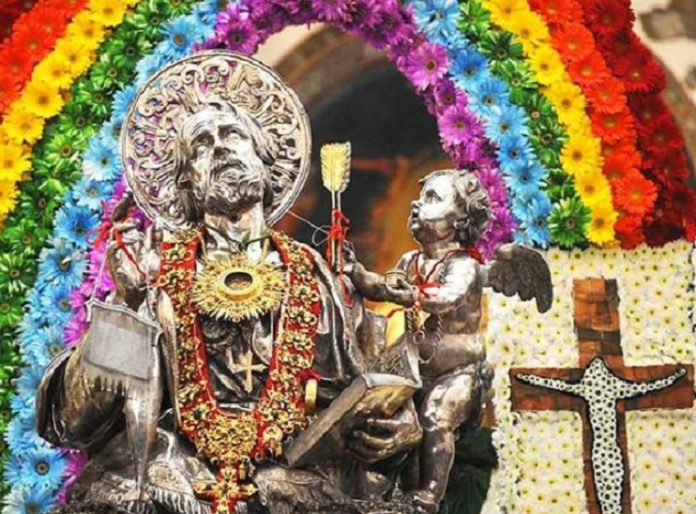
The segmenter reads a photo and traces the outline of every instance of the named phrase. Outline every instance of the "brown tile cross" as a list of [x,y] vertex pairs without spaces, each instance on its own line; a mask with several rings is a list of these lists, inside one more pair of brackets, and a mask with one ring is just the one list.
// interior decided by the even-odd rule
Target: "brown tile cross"
[[619,296],[615,280],[591,279],[574,280],[574,319],[580,354],[580,368],[515,368],[510,370],[512,386],[512,410],[572,410],[581,413],[583,420],[583,449],[585,486],[590,514],[631,514],[630,474],[626,472],[628,458],[625,422],[625,411],[632,410],[663,408],[690,408],[693,403],[693,389],[694,369],[691,365],[670,365],[629,367],[625,366],[620,342],[619,315]]

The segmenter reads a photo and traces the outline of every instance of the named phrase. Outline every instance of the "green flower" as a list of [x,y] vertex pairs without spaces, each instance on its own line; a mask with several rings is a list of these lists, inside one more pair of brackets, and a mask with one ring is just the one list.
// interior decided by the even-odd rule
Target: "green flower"
[[31,215],[22,219],[18,222],[6,228],[3,235],[9,247],[9,251],[16,254],[24,254],[28,255],[30,259],[34,258],[35,253],[39,251],[43,246],[46,239],[50,236],[51,232],[50,228],[40,226]]
[[99,125],[107,120],[111,106],[111,99],[115,91],[114,85],[106,86],[103,82],[103,78],[98,74],[95,78],[94,74],[90,74],[89,80],[81,83],[77,86],[75,94],[75,100],[89,106],[90,123],[94,125]]
[[541,117],[531,121],[529,125],[530,129],[530,139],[533,145],[551,149],[558,154],[562,149],[564,144],[567,140],[567,135],[563,127],[556,120],[551,117]]
[[73,163],[79,160],[81,156],[81,152],[86,148],[86,139],[77,131],[68,130],[57,135],[48,142],[45,149],[46,153],[46,157],[37,161],[40,163],[35,166],[36,168],[45,164],[52,171],[51,176],[62,176],[65,170]]
[[532,121],[539,120],[543,118],[550,118],[557,120],[556,114],[552,104],[548,100],[547,98],[537,91],[526,95],[523,99],[523,106],[528,113]]
[[24,313],[23,304],[23,298],[16,296],[3,296],[0,300],[0,328],[10,328],[16,326],[22,319]]
[[565,198],[569,198],[575,195],[574,181],[572,177],[566,173],[559,167],[549,168],[549,172],[545,180],[547,185],[547,193],[553,202],[557,202]]
[[473,44],[477,42],[490,30],[490,16],[487,10],[482,7],[479,3],[475,2],[467,2],[460,5],[462,15],[459,28]]
[[589,223],[591,218],[589,209],[585,207],[577,196],[560,200],[551,213],[548,221],[550,232],[552,237],[562,248],[570,248],[586,242],[585,233],[586,228]]
[[35,273],[35,265],[34,261],[20,254],[5,253],[0,255],[0,296],[5,297],[9,295],[16,295],[25,293],[32,284]]
[[90,117],[89,106],[82,102],[68,102],[65,107],[61,115],[59,124],[62,130],[89,131],[90,135],[93,130],[90,121]]
[[509,84],[511,93],[511,100],[518,105],[523,103],[516,99],[531,92],[538,91],[538,87],[528,66],[525,62],[513,59],[491,61],[491,69],[493,73]]
[[115,62],[119,65],[128,65],[128,61],[138,60],[143,56],[150,52],[153,46],[152,42],[147,40],[140,32],[136,31],[126,33],[119,37],[111,39],[107,44],[107,48],[105,49],[105,53],[114,57]]
[[514,36],[508,33],[494,32],[487,32],[481,40],[480,51],[486,56],[493,60],[520,59],[524,56],[523,49],[520,43],[513,42]]

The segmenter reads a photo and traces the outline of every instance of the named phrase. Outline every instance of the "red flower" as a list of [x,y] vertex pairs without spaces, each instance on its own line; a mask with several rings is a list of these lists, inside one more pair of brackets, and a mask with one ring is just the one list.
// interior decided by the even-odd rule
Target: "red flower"
[[611,77],[611,73],[600,53],[594,50],[585,57],[572,62],[569,67],[569,71],[574,80],[585,88],[593,86],[602,82]]
[[666,182],[677,180],[686,180],[688,177],[688,169],[686,155],[685,151],[681,148],[677,149],[673,149],[666,153],[661,154],[650,161],[651,167],[656,175],[662,180]]
[[549,24],[565,25],[582,18],[583,14],[577,2],[573,0],[530,0],[530,5],[534,11],[541,14]]
[[19,93],[21,86],[17,79],[17,77],[6,73],[0,73],[0,114],[6,111]]
[[612,184],[616,203],[619,207],[629,214],[638,216],[642,216],[653,208],[657,193],[657,189],[654,183],[642,176],[639,172],[633,170],[628,173],[620,180]]
[[29,55],[27,51],[20,49],[15,50],[11,47],[8,47],[7,50],[0,55],[0,73],[4,74],[7,73],[17,76],[26,76],[30,74],[33,68],[33,66],[29,59]]
[[32,14],[32,25],[40,30],[44,37],[50,37],[53,39],[63,32],[67,15],[66,10],[57,8],[57,6],[49,4],[40,4],[33,9]]
[[604,1],[602,2],[595,2],[586,6],[585,11],[587,22],[593,33],[601,34],[605,36],[610,35],[631,26],[635,18],[629,6],[617,1]]
[[619,217],[615,224],[615,231],[621,243],[621,247],[625,249],[634,249],[645,241],[642,223],[642,217],[635,215],[629,215],[623,212],[619,211]]
[[655,208],[649,220],[644,226],[645,237],[648,245],[652,247],[660,247],[683,236],[682,224],[679,216],[671,207],[666,197],[664,189],[658,195]]
[[631,93],[636,92],[655,92],[664,89],[665,83],[665,78],[663,69],[655,60],[649,50],[643,47],[641,48],[636,47],[633,54],[628,57],[622,62],[618,62],[615,67],[615,72],[624,82],[627,92]]
[[673,149],[681,149],[684,145],[684,141],[680,130],[670,116],[662,116],[647,126],[648,130],[641,135],[640,142],[646,152],[655,153],[666,153]]
[[636,148],[635,144],[629,141],[624,140],[611,144],[604,142],[602,149],[602,154],[605,160],[604,170],[606,175],[607,165],[607,161],[614,163],[611,167],[615,167],[621,165],[622,169],[639,168],[641,164],[641,157]]
[[582,25],[578,23],[572,23],[562,26],[553,33],[554,40],[554,44],[562,55],[564,59],[572,62],[585,57],[589,55],[595,46],[595,42],[591,32]]
[[614,144],[624,140],[635,143],[636,139],[636,131],[634,125],[634,119],[625,105],[622,110],[616,113],[610,113],[592,112],[591,116],[594,132],[604,141],[610,144]]
[[607,77],[595,85],[587,91],[587,97],[593,108],[597,111],[603,113],[615,113],[624,109],[627,102],[625,91],[623,84],[612,77]]
[[15,51],[20,51],[27,52],[27,55],[32,62],[36,62],[38,59],[37,55],[44,44],[44,35],[29,24],[23,24],[15,30],[12,35],[12,45]]
[[641,46],[640,42],[629,26],[626,30],[620,31],[610,35],[594,34],[595,39],[601,48],[604,55],[612,70],[621,62],[625,61],[626,57],[633,52],[636,45]]
[[635,113],[636,117],[639,122],[639,131],[644,127],[648,130],[651,123],[657,118],[664,115],[669,115],[669,109],[661,96],[650,93],[635,93],[630,95],[629,100],[630,109]]

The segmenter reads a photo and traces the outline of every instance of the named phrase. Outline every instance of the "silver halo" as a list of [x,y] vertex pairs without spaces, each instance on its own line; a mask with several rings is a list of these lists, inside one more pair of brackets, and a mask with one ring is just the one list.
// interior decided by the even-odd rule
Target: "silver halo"
[[297,96],[274,71],[255,59],[228,51],[212,50],[200,52],[172,63],[155,74],[137,94],[126,116],[121,135],[121,149],[126,180],[139,207],[151,218],[170,231],[176,232],[193,227],[184,217],[184,210],[175,182],[177,128],[183,119],[198,111],[203,106],[228,102],[238,108],[243,109],[259,122],[266,137],[273,143],[276,161],[270,168],[273,190],[273,204],[268,210],[267,224],[272,225],[282,217],[295,201],[306,181],[311,159],[311,134],[308,116]]

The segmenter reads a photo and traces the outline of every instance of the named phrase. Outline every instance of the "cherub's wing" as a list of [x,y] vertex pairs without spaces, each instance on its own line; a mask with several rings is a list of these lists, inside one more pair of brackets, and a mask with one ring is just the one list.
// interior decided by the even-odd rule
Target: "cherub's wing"
[[497,250],[495,259],[484,267],[484,285],[490,287],[495,291],[511,297],[518,294],[521,299],[526,301],[535,298],[538,310],[543,313],[550,309],[553,299],[553,291],[549,267],[540,253],[532,249],[517,244],[507,244],[502,246]]

